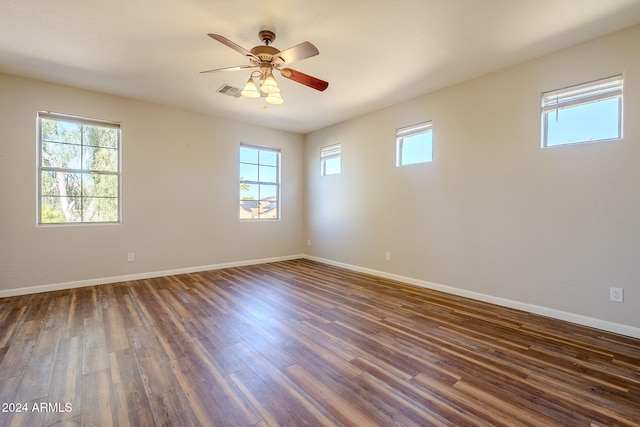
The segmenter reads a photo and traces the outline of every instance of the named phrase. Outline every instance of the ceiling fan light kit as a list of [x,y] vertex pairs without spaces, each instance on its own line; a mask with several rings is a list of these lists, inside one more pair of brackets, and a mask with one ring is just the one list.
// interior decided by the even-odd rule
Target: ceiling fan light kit
[[[273,73],[274,68],[280,72],[281,76],[320,91],[324,91],[330,83],[289,68],[281,68],[287,64],[320,54],[318,50],[311,42],[304,42],[283,51],[269,45],[275,40],[275,33],[268,30],[260,30],[259,37],[264,44],[248,50],[222,36],[215,34],[207,34],[212,38],[249,58],[251,65],[246,65],[208,70],[201,73],[225,71],[233,71],[254,68],[259,68],[259,71],[253,71],[240,94],[248,98],[258,98],[266,95],[265,99],[267,103],[279,105],[284,102]],[[259,76],[259,87],[253,80]]]
[[[260,92],[266,95],[265,100],[267,103],[279,105],[283,103],[284,101],[280,94],[280,88],[278,87],[270,69],[267,69],[264,73],[259,71],[253,71],[241,92],[242,96],[253,99],[262,97],[263,96]],[[259,90],[253,79],[260,76],[259,83],[260,83]]]

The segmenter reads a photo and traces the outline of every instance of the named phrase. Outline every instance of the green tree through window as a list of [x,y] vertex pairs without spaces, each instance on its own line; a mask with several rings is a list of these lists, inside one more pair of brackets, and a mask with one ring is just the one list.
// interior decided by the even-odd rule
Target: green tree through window
[[40,112],[38,116],[39,130],[39,223],[44,224],[112,222],[119,222],[120,216],[120,127],[116,124]]

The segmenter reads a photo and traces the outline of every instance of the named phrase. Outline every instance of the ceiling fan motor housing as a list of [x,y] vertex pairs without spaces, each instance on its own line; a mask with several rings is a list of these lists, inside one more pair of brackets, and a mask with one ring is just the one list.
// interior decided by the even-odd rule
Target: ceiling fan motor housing
[[[272,62],[273,56],[280,52],[279,50],[271,46],[264,45],[266,46],[257,46],[251,49],[251,53],[259,58],[261,62]],[[259,66],[260,62],[256,61],[255,58],[250,58],[251,62]]]

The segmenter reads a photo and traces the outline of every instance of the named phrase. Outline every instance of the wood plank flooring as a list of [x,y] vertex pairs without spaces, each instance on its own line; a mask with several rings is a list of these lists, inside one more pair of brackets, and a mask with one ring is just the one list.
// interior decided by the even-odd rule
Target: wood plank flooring
[[0,426],[12,426],[288,426],[640,426],[640,340],[423,289],[306,260],[282,262],[0,299]]

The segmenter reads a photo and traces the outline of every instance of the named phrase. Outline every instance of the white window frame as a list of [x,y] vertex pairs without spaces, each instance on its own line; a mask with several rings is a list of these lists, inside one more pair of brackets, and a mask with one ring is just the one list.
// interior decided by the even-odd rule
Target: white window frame
[[[328,146],[322,147],[320,156],[321,160],[321,176],[324,176],[341,174],[341,144],[336,144]],[[338,170],[335,172],[328,172],[327,167],[327,162],[331,162],[336,160],[338,161]]]
[[[250,217],[241,217],[243,197],[239,197],[239,202],[240,212],[239,217],[240,221],[270,221],[279,220],[281,216],[281,149],[275,148],[267,147],[244,143],[240,143],[239,150],[243,148],[257,150],[258,152],[258,163],[241,162],[240,154],[238,158],[239,178],[239,183],[241,187],[244,185],[276,185],[276,195],[275,206],[276,216],[274,217],[265,215],[264,217],[259,211]],[[241,174],[240,170],[242,164],[252,165],[261,167],[259,156],[260,151],[272,153],[276,154],[276,169],[275,173],[276,181],[274,182],[261,180],[258,174],[258,180],[249,180],[244,178]],[[258,204],[262,200],[260,196],[260,191],[258,188]],[[270,167],[272,165],[261,165]]]
[[396,132],[396,167],[408,166],[409,165],[429,163],[433,161],[433,133],[432,137],[431,151],[428,155],[428,160],[413,162],[406,162],[403,156],[403,146],[405,142],[405,138],[416,136],[422,134],[428,133],[433,131],[433,125],[431,121],[421,123],[397,129]]
[[[122,178],[121,174],[122,166],[122,133],[120,123],[69,115],[44,111],[37,111],[37,181],[38,185],[37,192],[37,226],[42,226],[116,224],[121,223],[122,213]],[[85,175],[117,176],[117,194],[114,198],[117,204],[117,218],[113,221],[85,221],[84,216],[84,208],[83,199],[90,197],[82,194],[79,197],[81,201],[81,220],[75,221],[42,222],[43,197],[51,197],[43,194],[43,186],[42,175],[47,172],[55,172]],[[84,168],[82,158],[80,168],[59,167],[45,166],[43,156],[42,120],[53,120],[66,123],[74,123],[83,126],[90,126],[113,129],[117,129],[117,171],[92,170]],[[86,146],[82,137],[79,145],[82,157],[84,154],[82,149]],[[50,141],[54,143],[61,143],[57,141]]]
[[[622,139],[623,135],[623,91],[624,81],[623,74],[606,78],[542,93],[541,103],[541,144],[542,148],[547,148],[578,144],[616,140]],[[598,102],[609,100],[614,98],[618,98],[618,123],[617,136],[610,138],[595,139],[568,141],[566,143],[549,145],[548,130],[549,132],[549,120],[557,120],[559,111]]]

